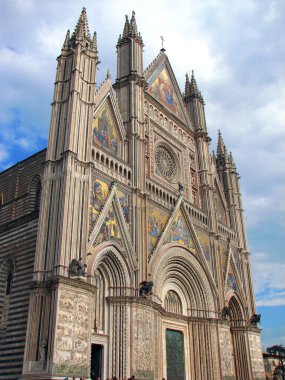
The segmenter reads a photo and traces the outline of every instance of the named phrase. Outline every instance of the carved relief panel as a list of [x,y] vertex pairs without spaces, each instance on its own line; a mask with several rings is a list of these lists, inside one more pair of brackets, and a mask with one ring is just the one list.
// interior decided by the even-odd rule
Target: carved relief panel
[[253,373],[254,379],[264,379],[265,377],[264,368],[264,364],[263,360],[261,343],[260,336],[259,334],[251,333],[248,334],[251,359]]
[[92,299],[89,294],[84,294],[82,291],[67,287],[59,290],[58,317],[55,340],[54,372],[57,374],[88,376],[88,371],[90,352],[91,311]]
[[155,319],[152,311],[145,308],[138,307],[134,309],[133,320],[134,332],[133,351],[134,359],[135,377],[143,379],[154,379],[155,356],[156,342]]
[[234,371],[233,354],[233,350],[231,340],[231,335],[229,327],[225,327],[221,326],[219,328],[219,340],[220,346],[221,366],[222,374],[224,378],[230,379],[234,379]]

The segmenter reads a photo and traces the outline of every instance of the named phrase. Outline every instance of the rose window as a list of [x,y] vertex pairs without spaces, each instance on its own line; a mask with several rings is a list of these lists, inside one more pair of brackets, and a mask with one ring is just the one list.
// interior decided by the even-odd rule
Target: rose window
[[157,167],[160,172],[167,180],[172,181],[175,179],[176,175],[176,167],[175,160],[168,150],[163,147],[164,146],[159,146],[156,150],[156,161]]

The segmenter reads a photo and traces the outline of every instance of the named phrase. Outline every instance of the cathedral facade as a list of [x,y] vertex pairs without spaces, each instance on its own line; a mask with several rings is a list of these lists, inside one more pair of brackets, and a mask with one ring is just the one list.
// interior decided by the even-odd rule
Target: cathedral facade
[[210,153],[204,110],[204,101],[193,74],[190,78],[186,75],[185,92],[181,94],[168,58],[163,48],[147,69],[143,69],[143,42],[133,13],[131,19],[126,18],[123,32],[117,42],[117,77],[113,84],[109,72],[100,87],[95,87],[98,58],[96,34],[90,35],[85,8],[83,9],[73,34],[68,31],[58,61],[52,107],[48,147],[0,174],[0,379],[63,379],[67,378],[106,379],[111,378],[126,379],[132,376],[142,380],[265,380],[257,315],[255,309],[249,257],[238,174],[232,155],[228,151],[219,133],[217,153]]

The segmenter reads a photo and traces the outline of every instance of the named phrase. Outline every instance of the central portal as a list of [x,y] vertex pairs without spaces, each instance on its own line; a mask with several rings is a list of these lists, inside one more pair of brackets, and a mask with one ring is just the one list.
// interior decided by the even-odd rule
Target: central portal
[[167,380],[185,380],[185,370],[184,349],[184,337],[182,332],[174,330],[166,329],[166,348],[167,370]]

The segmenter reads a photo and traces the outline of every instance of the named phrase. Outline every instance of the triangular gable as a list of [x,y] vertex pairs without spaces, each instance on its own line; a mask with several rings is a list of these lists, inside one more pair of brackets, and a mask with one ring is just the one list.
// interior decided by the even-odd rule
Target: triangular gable
[[103,222],[100,229],[98,234],[93,244],[95,246],[103,242],[107,241],[111,241],[115,242],[121,246],[123,247],[121,230],[113,207],[111,206],[108,211],[104,221]]
[[197,254],[197,250],[194,243],[192,235],[189,230],[189,228],[185,219],[185,218],[180,210],[179,211],[176,215],[169,229],[163,244],[170,243],[175,243],[183,246],[192,252],[192,253]]
[[[201,263],[207,274],[210,282],[212,283],[213,289],[216,293],[216,286],[210,269],[209,264],[205,257],[205,253],[203,251],[196,232],[183,203],[183,196],[181,195],[177,202],[175,207],[170,216],[153,250],[149,255],[148,260],[150,264],[155,259],[156,255],[162,246],[169,243],[180,245],[188,250],[197,257],[197,258]],[[203,240],[203,239],[200,235],[200,239]]]
[[92,137],[92,143],[106,150],[110,153],[117,157],[121,157],[122,145],[125,138],[125,132],[120,112],[116,100],[116,96],[112,88],[111,81],[107,80],[98,90],[95,96],[95,107],[93,116]]
[[94,247],[98,246],[99,244],[108,242],[116,245],[120,246],[122,251],[126,251],[128,258],[135,268],[134,252],[130,236],[125,218],[123,211],[117,192],[117,188],[116,184],[113,184],[110,192],[103,208],[92,231],[88,244],[88,252],[94,251]]
[[228,273],[225,284],[225,297],[227,300],[227,295],[232,293],[234,292],[238,293],[238,294],[240,298],[243,302],[244,304],[246,303],[246,299],[241,280],[234,262],[233,253],[231,253],[231,256],[229,266]]
[[230,292],[238,292],[241,297],[244,297],[242,286],[242,283],[235,264],[234,252],[234,248],[231,245],[230,241],[229,240],[226,254],[226,267],[224,281],[224,289],[225,295]]
[[147,69],[145,73],[145,77],[149,85],[148,92],[151,95],[169,111],[185,123],[190,126],[190,122],[185,111],[184,105],[179,87],[170,64],[168,58],[165,54],[160,54],[153,64]]
[[180,196],[177,203],[170,216],[161,233],[153,250],[149,255],[149,261],[159,251],[160,247],[164,244],[172,243],[180,245],[191,251],[194,255],[195,254],[200,251],[200,247],[198,241],[194,228],[188,217],[182,202],[183,202],[183,196]]

